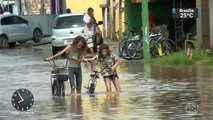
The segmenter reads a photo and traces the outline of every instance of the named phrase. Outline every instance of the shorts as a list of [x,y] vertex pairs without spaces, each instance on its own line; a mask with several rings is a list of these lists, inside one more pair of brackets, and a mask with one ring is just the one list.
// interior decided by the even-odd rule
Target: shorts
[[116,74],[111,75],[102,77],[105,79],[103,80],[107,79],[114,80],[119,79],[118,75]]
[[87,46],[88,48],[92,48],[93,46],[93,41],[92,37],[88,36],[86,40],[87,42]]

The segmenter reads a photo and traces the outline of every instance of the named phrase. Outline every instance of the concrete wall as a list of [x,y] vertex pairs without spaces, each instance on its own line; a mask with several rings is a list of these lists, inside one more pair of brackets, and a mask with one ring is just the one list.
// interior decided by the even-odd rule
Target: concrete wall
[[49,0],[25,0],[25,3],[28,14],[40,14],[41,6],[41,2],[43,2],[44,8],[46,14],[51,14],[51,1]]
[[211,0],[198,0],[196,1],[197,9],[198,7],[200,11],[200,15],[197,19],[197,41],[198,47],[200,47],[202,49],[213,49],[213,1]]
[[53,15],[48,14],[50,15],[26,15],[21,17],[23,17],[30,21],[34,23],[38,23],[41,24],[41,25],[43,29],[43,33],[46,37],[47,34],[48,36],[52,34],[51,28],[52,26],[52,24],[56,16],[57,15],[51,14]]
[[[107,20],[109,21],[104,22],[104,25],[100,26],[101,30],[103,31],[107,31],[109,32],[106,32],[110,34],[109,30],[107,28],[108,28],[112,31],[113,30],[109,27],[113,26],[111,24],[113,23],[112,18],[113,5],[112,0],[110,0],[110,5],[108,13],[109,14],[108,18],[103,19],[103,12],[101,6],[101,5],[106,4],[106,2],[109,0],[66,0],[66,8],[70,8],[72,12],[81,12],[86,13],[88,8],[91,7],[94,9],[94,14],[97,21],[102,21]],[[119,11],[117,10],[115,11],[116,17],[115,26],[113,27],[117,28],[114,30],[117,32],[119,29]],[[124,12],[122,12],[122,19],[124,23]],[[125,26],[124,25],[122,22],[122,31],[124,31]],[[124,2],[122,2],[122,7],[124,6]],[[115,0],[116,4],[119,0]],[[111,36],[109,35],[103,35],[106,36]],[[106,27],[107,24],[108,27]],[[105,30],[102,29],[104,29],[105,27]]]
[[209,27],[210,25],[210,49],[213,49],[213,0],[209,0],[209,13],[210,23]]

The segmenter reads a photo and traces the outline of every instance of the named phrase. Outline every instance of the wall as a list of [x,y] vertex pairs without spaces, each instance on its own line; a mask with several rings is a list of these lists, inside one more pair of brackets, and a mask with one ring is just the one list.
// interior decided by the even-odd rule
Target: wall
[[[173,35],[174,27],[173,25],[174,23],[172,16],[172,11],[171,13],[172,7],[172,2],[149,2],[149,10],[152,11],[155,23],[158,25],[160,24],[164,24],[168,25],[168,28],[170,32],[170,35],[175,36]],[[141,29],[142,25],[141,12],[142,8],[141,7],[141,3],[133,3],[129,0],[126,0],[125,3],[126,14],[126,18],[125,18],[127,23],[129,23],[130,27],[130,28],[137,29]]]
[[127,32],[130,27],[130,29],[132,28],[136,29],[140,29],[142,25],[141,12],[141,3],[131,3],[131,1],[129,0],[125,0],[125,11],[126,17],[125,15],[126,22],[127,22],[129,26],[126,26],[126,28]]
[[102,19],[102,9],[100,7],[100,3],[101,5],[103,0],[66,0],[66,6],[67,4],[66,8],[70,8],[72,12],[81,12],[86,13],[88,8],[91,7],[94,9],[94,14],[97,21],[103,20]]
[[209,7],[209,12],[210,24],[209,22],[210,26],[209,24],[210,28],[210,47],[209,45],[210,49],[212,49],[213,51],[213,0],[209,0],[209,5],[210,9]]
[[[26,1],[25,4],[26,5],[28,14],[40,14],[41,4],[41,0],[24,0]],[[46,10],[46,14],[51,14],[51,7],[50,9],[51,5],[51,1],[49,0],[43,0],[44,2],[44,9]]]
[[[91,7],[94,9],[94,14],[97,21],[103,21],[102,14],[102,8],[99,6],[104,3],[105,0],[66,0],[66,8],[70,8],[72,12],[81,12],[86,13],[88,8]],[[116,30],[117,32],[119,28],[118,17],[118,11],[116,11]],[[112,9],[113,9],[112,4],[112,0],[111,0],[110,13],[110,18],[111,20],[107,22],[110,23],[112,23]],[[124,17],[124,11],[122,14],[122,18],[123,22],[125,20]],[[103,32],[103,26],[100,26],[100,27]],[[117,3],[120,0],[116,0]],[[124,6],[124,1],[123,4],[122,6]],[[124,25],[121,27],[124,28]]]
[[46,36],[50,36],[52,33],[51,29],[52,25],[53,22],[56,16],[57,15],[51,14],[44,14],[40,15],[27,15],[21,16],[24,18],[34,23],[37,23],[41,25],[43,30],[43,35]]

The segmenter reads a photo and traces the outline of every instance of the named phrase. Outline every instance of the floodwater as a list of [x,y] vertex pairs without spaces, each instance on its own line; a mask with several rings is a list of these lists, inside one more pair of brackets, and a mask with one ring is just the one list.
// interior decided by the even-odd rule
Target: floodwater
[[[109,94],[105,93],[105,86],[102,78],[98,80],[98,84],[94,95],[88,95],[82,86],[82,94],[78,95],[70,95],[69,81],[65,83],[66,91],[66,97],[54,97],[51,95],[50,80],[50,72],[52,68],[52,64],[49,62],[44,62],[43,59],[51,55],[51,45],[41,45],[43,46],[29,47],[19,47],[12,49],[0,49],[0,119],[3,120],[23,119],[30,120],[48,119],[55,120],[110,120],[209,120],[213,118],[213,68],[202,66],[187,67],[157,66],[152,66],[148,64],[143,64],[142,60],[132,61],[122,60],[122,64],[118,68],[119,75],[122,89],[122,93],[117,93],[113,92]],[[16,90],[21,88],[25,88],[29,90],[33,93],[35,101],[31,109],[24,112],[19,111],[14,108],[11,103],[11,96]],[[89,64],[82,64],[83,68],[83,86],[87,85],[90,73],[91,73]],[[56,61],[60,66],[67,60],[63,59],[60,59]]]

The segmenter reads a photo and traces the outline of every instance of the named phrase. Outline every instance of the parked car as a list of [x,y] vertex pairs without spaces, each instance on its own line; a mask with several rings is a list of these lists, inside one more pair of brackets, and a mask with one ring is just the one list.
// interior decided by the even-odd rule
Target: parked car
[[[83,19],[84,13],[65,13],[67,14],[62,14],[57,16],[54,21],[52,27],[52,54],[56,54],[57,53],[63,49],[69,44],[71,44],[75,37],[79,35],[84,36],[84,23]],[[97,51],[97,46],[103,43],[103,39],[101,34],[99,32],[99,35],[101,35],[100,41],[96,40],[96,37],[92,37],[94,38],[93,42],[94,46],[94,51]],[[97,26],[103,24],[103,22],[102,21],[98,21]],[[97,29],[100,30],[100,28]]]
[[85,36],[84,35],[84,24],[83,19],[84,13],[68,13],[64,14],[61,14],[56,17],[53,23],[52,28],[52,54],[56,54],[57,52],[62,50],[66,45],[71,44],[75,37],[79,35]]
[[41,41],[43,34],[42,28],[41,25],[33,23],[29,21],[18,15],[10,14],[4,14],[0,15],[0,47],[8,47],[9,44],[9,47],[15,47],[17,42],[22,43],[22,42],[26,42],[28,40],[32,40],[36,43]]

